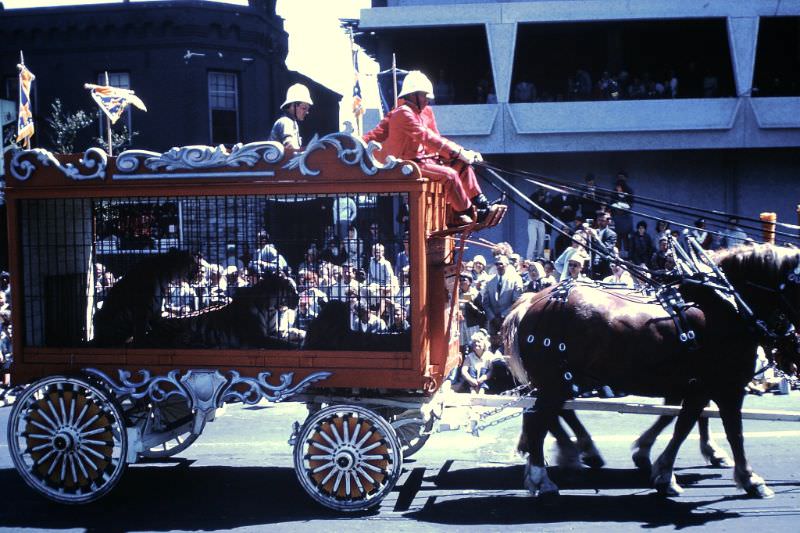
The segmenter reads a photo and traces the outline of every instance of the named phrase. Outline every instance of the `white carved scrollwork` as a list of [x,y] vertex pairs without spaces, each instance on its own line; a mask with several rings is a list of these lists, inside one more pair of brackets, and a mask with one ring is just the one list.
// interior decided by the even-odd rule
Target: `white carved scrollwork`
[[243,377],[235,370],[227,371],[227,376],[217,370],[196,369],[190,370],[181,376],[179,370],[172,370],[165,376],[152,376],[148,370],[139,370],[139,380],[132,379],[132,373],[120,368],[118,382],[98,369],[86,368],[86,373],[100,379],[118,396],[128,396],[134,399],[147,398],[154,402],[161,402],[176,396],[186,398],[192,408],[207,411],[221,406],[227,402],[240,402],[250,405],[256,404],[263,398],[272,402],[280,402],[304,391],[316,382],[326,379],[331,376],[332,372],[315,372],[293,385],[294,372],[282,373],[277,386],[268,382],[272,372],[260,372],[256,378]]
[[107,154],[99,148],[91,148],[86,151],[77,166],[71,163],[63,164],[50,152],[44,149],[37,148],[29,150],[18,150],[13,153],[10,166],[10,174],[21,182],[27,180],[38,167],[53,167],[69,178],[78,181],[92,179],[104,179],[107,166]]
[[128,150],[119,155],[116,162],[117,170],[122,173],[128,173],[135,172],[143,162],[145,168],[152,170],[179,170],[245,166],[252,167],[261,160],[271,165],[280,162],[284,155],[283,144],[270,141],[234,145],[230,152],[222,145],[215,147],[196,145],[181,147],[174,147],[164,154],[143,150]]
[[367,144],[359,136],[353,135],[353,128],[349,122],[345,122],[345,130],[327,135],[321,138],[317,134],[313,137],[304,151],[295,153],[283,168],[290,170],[298,169],[303,175],[312,176],[319,175],[319,170],[309,168],[307,164],[308,157],[317,150],[324,150],[330,147],[336,149],[338,159],[344,163],[351,166],[359,165],[364,175],[375,175],[379,171],[394,168],[400,161],[390,155],[383,164],[377,161],[374,154],[382,147],[379,142],[371,141]]

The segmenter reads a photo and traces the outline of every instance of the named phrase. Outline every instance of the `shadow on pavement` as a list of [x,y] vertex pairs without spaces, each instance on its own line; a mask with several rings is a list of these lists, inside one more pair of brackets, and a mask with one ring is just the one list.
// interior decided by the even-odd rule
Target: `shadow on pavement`
[[[585,468],[578,471],[571,471],[557,468],[548,468],[548,475],[554,483],[564,490],[595,489],[652,489],[648,473],[635,469],[614,469],[610,468],[594,469]],[[523,488],[523,464],[505,467],[473,468],[450,470],[425,478],[426,481],[434,483],[440,489],[502,490],[518,490]],[[721,473],[704,474],[688,472],[676,474],[678,482],[683,487],[691,486],[705,480],[722,478]]]
[[188,467],[188,460],[176,466],[173,460],[168,464],[129,468],[117,486],[108,496],[88,505],[70,506],[53,503],[30,490],[14,469],[0,469],[0,484],[3,488],[3,504],[0,508],[0,527],[17,528],[46,528],[59,529],[84,528],[88,531],[183,530],[215,530],[302,520],[340,518],[340,514],[328,511],[313,502],[300,487],[292,468],[256,467]]
[[644,529],[671,525],[678,529],[689,526],[699,526],[718,521],[739,518],[739,513],[712,509],[707,506],[726,500],[724,498],[706,501],[683,502],[666,499],[653,494],[637,495],[608,496],[598,495],[562,495],[548,504],[526,496],[508,496],[468,497],[438,502],[433,497],[422,510],[409,513],[403,516],[422,521],[444,524],[476,525],[481,524],[519,524],[591,522],[599,525],[603,523],[626,522],[639,523]]

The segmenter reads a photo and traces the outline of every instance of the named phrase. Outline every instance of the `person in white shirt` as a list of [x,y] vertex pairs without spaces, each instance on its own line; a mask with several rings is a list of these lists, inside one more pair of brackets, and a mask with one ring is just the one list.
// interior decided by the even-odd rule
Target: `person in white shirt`
[[634,280],[631,274],[623,266],[616,262],[611,262],[611,268],[612,274],[604,278],[601,282],[633,289],[634,287]]
[[384,245],[377,243],[372,247],[372,256],[369,263],[368,279],[368,283],[395,288],[399,285],[393,270],[392,266],[384,256]]

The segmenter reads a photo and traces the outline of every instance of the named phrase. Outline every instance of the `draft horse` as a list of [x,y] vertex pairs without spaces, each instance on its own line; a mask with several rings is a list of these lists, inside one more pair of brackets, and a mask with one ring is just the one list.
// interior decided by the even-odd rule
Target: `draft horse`
[[[678,325],[661,305],[639,293],[604,290],[591,283],[574,283],[566,297],[554,297],[553,289],[521,300],[504,321],[503,332],[512,371],[519,380],[531,378],[538,391],[535,407],[524,413],[520,451],[529,453],[525,473],[525,487],[538,496],[558,495],[558,488],[548,477],[544,461],[543,442],[566,400],[571,397],[573,384],[605,384],[642,396],[680,398],[683,402],[670,443],[652,466],[651,480],[660,493],[673,496],[682,492],[672,471],[678,450],[710,399],[717,404],[734,460],[734,481],[752,497],[769,497],[774,494],[748,464],[743,443],[741,411],[745,386],[752,378],[757,346],[765,341],[765,331],[794,339],[790,357],[777,362],[787,368],[797,360],[795,327],[800,323],[800,250],[770,245],[744,246],[716,253],[711,257],[752,311],[749,315],[709,284],[690,279],[680,283],[680,291],[688,305]],[[691,350],[680,339],[681,331],[694,331],[697,341]]]

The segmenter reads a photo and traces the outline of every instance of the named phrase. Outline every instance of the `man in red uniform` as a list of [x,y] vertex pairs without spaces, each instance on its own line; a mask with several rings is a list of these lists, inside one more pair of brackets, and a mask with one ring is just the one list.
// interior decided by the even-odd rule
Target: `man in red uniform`
[[380,123],[363,137],[366,142],[375,141],[382,143],[382,149],[376,154],[381,160],[390,155],[400,159],[413,160],[419,164],[423,175],[443,184],[448,202],[454,211],[451,226],[473,223],[472,207],[477,208],[477,222],[483,221],[491,211],[487,200],[481,190],[471,164],[483,160],[480,153],[468,150],[442,136],[439,132],[433,111],[428,105],[428,100],[434,97],[431,81],[421,71],[410,71],[404,79],[397,107],[384,116]]

